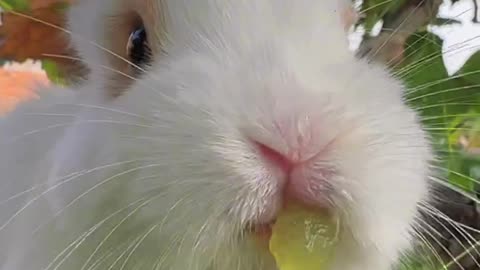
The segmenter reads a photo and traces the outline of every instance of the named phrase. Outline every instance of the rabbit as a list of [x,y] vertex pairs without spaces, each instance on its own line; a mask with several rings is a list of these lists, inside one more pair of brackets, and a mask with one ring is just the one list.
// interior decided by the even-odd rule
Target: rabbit
[[101,0],[82,0],[69,9],[69,32],[73,46],[90,71],[78,84],[37,89],[38,98],[24,103],[0,120],[0,265],[2,270],[92,270],[96,269],[215,270],[279,270],[268,247],[272,226],[285,205],[294,201],[317,210],[339,215],[341,234],[327,270],[386,270],[395,268],[403,254],[412,249],[416,225],[420,217],[418,205],[431,199],[431,162],[435,159],[431,143],[416,111],[407,105],[404,97],[405,86],[382,65],[359,59],[349,50],[346,30],[352,21],[349,3],[342,0]]

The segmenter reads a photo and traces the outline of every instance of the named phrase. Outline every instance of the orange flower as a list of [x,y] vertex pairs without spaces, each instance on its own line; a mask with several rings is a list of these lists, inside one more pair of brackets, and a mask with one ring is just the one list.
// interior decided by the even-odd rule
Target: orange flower
[[48,78],[45,73],[23,70],[11,70],[3,68],[0,68],[0,115],[8,112],[14,109],[19,102],[27,100],[31,98],[36,98],[35,89],[40,86],[46,86],[50,83]]

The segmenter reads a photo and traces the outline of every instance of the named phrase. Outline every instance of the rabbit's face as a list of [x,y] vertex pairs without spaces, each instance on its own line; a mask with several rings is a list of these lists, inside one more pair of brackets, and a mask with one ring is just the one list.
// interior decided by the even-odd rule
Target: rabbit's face
[[[140,200],[141,207],[124,223],[120,217],[116,226],[100,234],[99,239],[114,235],[113,255],[110,265],[119,257],[124,267],[147,269],[238,269],[271,270],[276,267],[267,250],[270,227],[289,198],[323,211],[335,212],[341,217],[342,235],[330,270],[387,269],[410,244],[410,236],[417,213],[417,204],[428,197],[428,164],[431,158],[429,144],[414,112],[403,103],[401,85],[390,77],[386,71],[356,59],[348,52],[344,34],[336,9],[336,2],[299,0],[229,1],[146,0],[138,1],[106,1],[88,0],[71,12],[71,29],[78,35],[74,43],[92,71],[82,91],[98,91],[108,98],[102,105],[111,114],[106,118],[110,123],[99,136],[84,132],[89,137],[76,146],[92,161],[94,155],[85,150],[91,144],[119,160],[135,162],[132,168],[90,180],[101,183],[93,186],[98,196],[106,198],[108,192],[102,193],[103,182],[118,186],[123,183],[124,196],[109,188],[113,200],[108,208],[95,208],[107,216],[115,211],[111,206],[127,207],[130,203]],[[97,256],[108,254],[108,245],[95,244],[83,246],[81,261],[91,264]],[[98,222],[99,215],[92,215],[91,222]]]

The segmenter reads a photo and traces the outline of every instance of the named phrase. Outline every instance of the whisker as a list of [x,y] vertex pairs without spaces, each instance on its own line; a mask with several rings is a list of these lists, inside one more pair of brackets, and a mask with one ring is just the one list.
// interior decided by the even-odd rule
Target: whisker
[[127,263],[130,258],[136,250],[140,245],[152,231],[153,232],[158,226],[160,231],[162,230],[166,220],[168,219],[171,212],[182,202],[191,194],[187,194],[187,195],[181,198],[171,207],[170,208],[165,216],[162,220],[162,221],[153,225],[140,239],[135,245],[120,268],[119,270],[123,270]]
[[[432,226],[430,225],[428,230],[429,230],[443,240],[447,240],[447,238],[443,236],[441,232]],[[423,229],[424,230],[426,229],[425,226],[424,226],[417,222],[419,221],[415,221],[415,224],[419,226],[419,228]],[[426,223],[426,221],[424,220],[422,220],[422,223]]]
[[146,86],[148,89],[160,94],[161,94],[162,98],[169,101],[169,102],[174,103],[175,101],[170,97],[160,92],[159,89],[155,88],[150,85],[146,84],[145,80],[140,80],[137,78],[119,70],[103,65],[98,65],[90,63],[85,62],[84,60],[80,58],[54,54],[42,54],[49,57],[64,59],[80,61],[84,62],[92,66],[96,66],[127,78],[131,80]]
[[464,174],[451,170],[447,168],[445,168],[438,166],[434,166],[436,169],[451,173],[464,178],[469,180],[470,181],[474,182],[472,183],[480,184],[480,181],[473,178]]
[[[428,40],[430,39],[427,39],[423,36],[419,34],[415,33],[414,33],[410,35],[421,38],[417,40],[413,43],[408,45],[405,49],[405,51],[413,47],[416,43],[421,41],[424,40]],[[467,13],[470,10],[466,10],[447,20],[447,23],[452,21],[456,18],[458,18]],[[407,59],[423,48],[426,44],[421,47],[415,50],[404,56],[402,58]],[[394,62],[401,56],[399,55],[390,60],[387,64],[387,66],[389,66]],[[401,65],[401,61],[393,66],[392,67],[393,70],[397,69],[398,66]],[[394,29],[384,28],[383,27],[382,31],[394,31]],[[442,47],[435,42],[430,40],[431,42],[430,44],[437,45],[438,47]]]
[[[430,217],[436,222],[448,233],[453,237],[462,248],[463,250],[467,250],[467,248],[457,236],[446,226],[434,215],[430,214]],[[469,238],[465,236],[464,231],[463,231],[455,226],[451,226],[469,243],[467,244],[472,245],[472,242]],[[476,265],[480,268],[480,264],[479,263],[474,255],[469,253],[470,257],[475,264]],[[480,255],[480,253],[476,250],[477,255]],[[451,222],[450,225],[454,225]]]
[[[443,260],[440,255],[439,253],[431,243],[429,243],[429,242],[425,236],[415,228],[414,228],[412,232],[415,235],[415,237],[416,235],[423,245],[425,245],[435,258],[436,259],[439,261],[437,262],[443,265]],[[426,230],[421,224],[416,221],[414,222],[415,226],[423,230],[424,231]],[[443,268],[446,270],[447,270],[444,266]]]
[[434,207],[433,206],[424,204],[425,205],[421,206],[423,211],[428,211],[430,215],[433,215],[439,218],[444,220],[449,223],[453,225],[464,232],[472,241],[476,241],[476,240],[472,235],[468,233],[465,229],[470,230],[473,232],[478,233],[480,234],[480,230],[474,228],[461,223],[454,220],[450,218],[439,210]]
[[29,193],[37,189],[41,185],[36,185],[26,190],[20,192],[2,201],[0,201],[0,206],[1,206],[13,200]]
[[149,128],[154,128],[154,126],[138,124],[139,123],[131,123],[118,121],[108,120],[80,120],[70,123],[65,123],[50,125],[44,128],[41,128],[29,131],[22,134],[14,137],[7,142],[3,143],[0,143],[0,145],[4,144],[5,145],[11,143],[13,143],[23,138],[43,132],[51,130],[57,128],[72,126],[76,124],[110,124],[130,126],[134,127]]
[[416,110],[422,110],[434,108],[439,107],[458,106],[480,106],[480,103],[470,102],[445,102],[447,103],[429,104],[424,106],[420,106],[413,108]]
[[456,257],[453,261],[449,262],[446,266],[447,268],[454,264],[454,262],[459,260],[466,256],[468,254],[469,254],[472,248],[478,248],[476,247],[480,246],[480,241],[477,241],[473,246],[466,250]]
[[[472,75],[480,73],[480,70],[479,70],[467,72],[460,74],[451,76],[447,78],[438,80],[433,82],[423,84],[414,88],[410,88],[408,92],[408,93],[412,93],[416,91],[422,90],[436,85],[446,82],[453,79],[460,78],[465,76]],[[425,97],[428,97],[428,94],[427,96],[415,97],[415,99],[407,99],[408,102]],[[479,85],[477,84],[472,87],[478,87]]]
[[[125,77],[134,81],[138,81],[138,79],[134,77],[116,69],[103,65],[98,65],[90,63],[88,63],[89,65],[99,67],[104,69],[115,73]],[[65,55],[55,54],[44,53],[42,56],[60,59],[73,60],[71,61],[85,62],[84,60],[78,57],[76,57]]]
[[359,11],[358,10],[359,15],[362,15],[369,11],[381,6],[385,4],[387,4],[395,0],[387,0],[374,4],[367,8],[363,9]]
[[135,244],[121,266],[119,270],[123,270],[127,264],[129,260],[134,253],[143,242],[149,234],[155,230],[158,226],[158,224],[156,224],[152,226]]
[[83,270],[87,267],[88,263],[92,260],[97,252],[110,237],[119,227],[139,210],[153,201],[162,195],[165,195],[162,193],[160,193],[147,200],[131,211],[120,221],[118,223],[111,231],[106,235],[91,254],[84,264],[81,268],[81,270]]
[[150,118],[147,118],[144,116],[121,110],[105,107],[101,106],[85,104],[78,103],[76,104],[57,104],[60,105],[79,106],[79,107],[95,109],[112,112],[121,114],[131,116],[142,119],[146,120],[150,120]]
[[[414,63],[406,66],[398,70],[393,73],[394,76],[400,78],[404,78],[408,75],[412,75],[412,71],[420,67],[425,67],[425,64],[441,58],[444,56],[452,56],[458,53],[462,52],[462,50],[469,50],[474,49],[479,47],[479,45],[475,45],[470,47],[465,47],[468,45],[462,45],[464,46],[452,48],[444,51],[436,52],[430,54],[423,57],[419,59]],[[410,53],[407,57],[413,56],[417,52],[424,48],[422,47]],[[453,45],[466,44],[466,41],[463,41]],[[434,45],[440,46],[435,42],[431,40],[431,44],[436,44]],[[401,64],[397,64],[397,66],[399,65]]]
[[[7,11],[13,14],[42,24],[63,32],[74,37],[78,37],[85,41],[85,38],[82,36],[74,33],[69,30],[54,24],[45,21],[26,14],[12,10]],[[101,50],[113,56],[114,56],[128,64],[142,72],[146,73],[146,70],[125,58],[108,49],[93,41],[88,41],[88,43]]]
[[[65,206],[54,214],[50,221],[52,221],[56,218],[67,209],[73,205],[94,190],[112,181],[117,179],[119,177],[124,176],[130,173],[149,168],[161,166],[161,164],[150,164],[148,165],[140,166],[130,169],[124,171],[107,178],[104,180],[96,184],[78,196]],[[46,223],[38,227],[35,231],[35,232],[39,231],[42,227],[49,223],[50,222],[46,222]]]
[[474,89],[480,86],[480,84],[476,84],[472,85],[469,85],[460,87],[456,87],[442,90],[429,93],[407,99],[407,102],[410,102],[414,101],[428,97],[434,96],[446,93],[458,91],[468,89]]
[[[115,255],[115,251],[113,250],[120,250],[124,247],[127,246],[127,250],[128,249],[130,248],[128,247],[130,243],[126,242],[128,243],[121,243],[117,246],[112,248],[109,248],[106,253],[100,256],[100,258],[95,261],[87,270],[95,270],[101,265],[107,261],[107,259]],[[138,240],[140,236],[138,236],[134,241]]]
[[135,243],[139,242],[142,237],[142,235],[139,235],[137,238],[133,239],[127,247],[116,259],[110,266],[108,269],[109,270],[113,270],[115,265],[119,262],[124,255],[135,245]]
[[[108,70],[114,73],[118,74],[131,80],[141,84],[147,87],[147,89],[151,90],[156,93],[160,95],[164,100],[169,102],[172,104],[176,104],[177,102],[175,99],[161,92],[159,89],[147,84],[145,80],[139,80],[139,79],[128,74],[113,68],[103,65],[99,65],[86,62],[83,59],[79,58],[61,55],[51,54],[43,54],[46,56],[53,57],[57,58],[81,61],[92,66],[96,66],[106,70]],[[158,80],[159,79],[155,77],[151,77],[153,78]]]
[[[162,267],[166,261],[168,257],[172,251],[173,247],[172,246],[174,245],[169,245],[165,251],[159,256],[159,262],[157,268],[158,269],[162,269]],[[177,235],[174,240],[178,240],[179,236]]]
[[[453,255],[448,249],[448,248],[443,245],[439,240],[432,235],[432,234],[428,231],[433,229],[435,229],[431,227],[431,225],[420,219],[419,220],[419,221],[426,225],[426,226],[429,230],[424,230],[424,232],[434,240],[440,247],[455,263],[460,269],[465,270],[465,269],[457,259]],[[447,269],[449,268],[445,268],[443,269]]]
[[[74,107],[78,107],[91,109],[95,109],[103,111],[111,112],[119,114],[124,115],[135,117],[141,119],[150,121],[152,119],[142,115],[137,114],[122,110],[115,109],[107,107],[95,105],[79,103],[55,103],[56,105],[60,105]],[[65,114],[45,113],[23,113],[20,115],[33,116],[66,116],[73,117],[77,115],[73,114]]]
[[[464,40],[449,46],[444,52],[434,53],[423,57],[416,63],[412,65],[404,67],[393,74],[399,75],[401,73],[405,73],[405,69],[410,69],[413,65],[414,67],[422,65],[424,60],[429,59],[429,57],[433,57],[430,60],[440,57],[443,55],[449,55],[453,52],[463,49],[467,45],[463,45],[463,47],[458,47],[459,45],[466,44],[471,41],[475,40],[476,38],[480,37],[480,35],[466,40]],[[430,41],[430,45],[432,44],[437,46],[438,48],[442,49],[440,45],[436,42],[434,40],[428,39],[421,35],[415,33],[412,35],[421,38],[415,42],[417,42],[421,40],[425,40]],[[405,57],[406,60],[409,56],[410,57],[425,46],[428,44],[424,44],[423,46],[412,52]],[[397,63],[392,69],[396,69],[401,63]],[[479,46],[475,45],[470,48],[473,49]],[[390,29],[384,28],[385,31],[389,31]],[[464,13],[469,11],[465,11]],[[406,48],[410,48],[410,46]]]
[[20,209],[11,216],[5,223],[0,226],[0,232],[14,220],[18,216],[31,205],[40,199],[47,194],[54,190],[58,187],[65,184],[75,180],[80,178],[79,177],[87,175],[91,173],[105,169],[128,164],[136,162],[141,161],[141,159],[135,159],[131,160],[113,163],[101,166],[96,167],[92,169],[81,172],[77,174],[71,174],[64,179],[55,184],[44,191],[39,195],[38,195],[28,202]]
[[[209,217],[207,217],[200,228],[195,237],[194,243],[195,243],[192,249],[192,259],[197,256],[196,255],[197,249],[198,249],[200,244],[201,244],[200,239],[202,233],[207,229],[208,225],[210,225],[210,222],[212,218],[210,215]],[[189,269],[192,269],[193,267],[193,260],[190,261]]]
[[474,129],[470,128],[465,128],[447,127],[438,127],[440,128],[432,127],[427,127],[423,129],[427,131],[471,131]]
[[104,254],[105,255],[100,256],[100,258],[96,260],[88,270],[93,270],[97,269],[100,265],[113,255],[114,253],[111,249],[109,252]]
[[65,260],[69,258],[69,256],[82,244],[85,239],[93,233],[99,228],[107,221],[118,214],[136,204],[145,199],[146,198],[141,198],[122,208],[114,212],[90,228],[85,232],[78,238],[72,242],[69,246],[57,255],[57,257],[43,270],[47,270],[51,268],[55,262],[63,253],[67,251],[69,247],[70,247],[77,242],[79,242],[68,255],[63,258],[62,261],[53,269],[55,270],[62,265]]
[[[431,120],[447,118],[465,117],[473,117],[480,116],[480,113],[460,113],[456,114],[449,114],[436,116],[426,117],[422,118],[422,120],[427,121],[427,120]],[[454,128],[452,129],[456,130],[458,129]]]
[[[480,47],[480,45],[475,45],[470,47],[466,47],[467,45],[462,46],[464,47],[455,48],[444,51],[437,53],[432,53],[428,55],[421,58],[414,63],[404,67],[401,69],[393,73],[394,76],[400,79],[405,79],[406,76],[412,76],[415,74],[412,72],[416,70],[421,71],[417,68],[425,68],[426,64],[430,63],[430,65],[435,64],[431,61],[437,60],[441,60],[442,57],[447,56],[452,56],[465,50],[469,50],[476,49]],[[470,75],[466,73],[450,76],[445,81],[456,79],[454,78]],[[409,93],[416,92],[415,88],[410,89]],[[431,82],[416,87],[416,88],[421,87],[425,85],[432,84]]]
[[[425,0],[421,0],[405,19],[400,23],[396,30],[392,32],[385,42],[374,52],[372,58],[373,60],[378,54],[388,43],[399,30],[421,6],[422,5],[424,4]],[[372,60],[369,62],[374,61]]]
[[480,199],[479,199],[465,191],[458,187],[448,182],[449,181],[439,179],[435,177],[429,177],[429,179],[436,183],[441,185],[452,190],[462,195],[478,204],[479,202],[480,204]]
[[70,249],[70,251],[66,255],[53,270],[57,270],[70,256],[76,249],[79,246],[84,242],[91,233],[95,231],[96,228],[91,228],[91,229],[86,232],[85,232],[68,246],[59,254],[57,256],[49,265],[47,269],[46,267],[44,270],[48,270],[52,267],[56,260],[57,260],[63,255]]

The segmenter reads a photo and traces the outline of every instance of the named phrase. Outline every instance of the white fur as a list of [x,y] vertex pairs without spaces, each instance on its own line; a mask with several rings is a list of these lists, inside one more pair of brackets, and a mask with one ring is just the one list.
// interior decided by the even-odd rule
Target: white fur
[[[429,144],[414,112],[405,106],[402,96],[403,87],[382,68],[355,59],[349,52],[335,1],[299,0],[228,1],[164,0],[168,38],[164,56],[154,62],[148,73],[126,90],[124,95],[109,102],[102,98],[104,82],[97,66],[93,66],[93,75],[77,91],[59,90],[23,106],[0,123],[0,264],[2,270],[66,269],[75,270],[97,269],[220,270],[233,269],[274,270],[273,259],[241,234],[248,223],[262,221],[267,210],[274,214],[279,204],[279,184],[248,143],[247,137],[253,137],[281,151],[297,150],[304,154],[317,153],[333,140],[330,150],[314,162],[322,168],[333,168],[336,172],[327,180],[335,188],[329,196],[343,217],[346,230],[330,270],[386,270],[391,268],[402,252],[410,248],[410,236],[419,201],[427,199],[430,152]],[[117,0],[88,0],[71,12],[71,26],[77,35],[76,44],[88,64],[106,64],[106,52],[88,42],[95,39],[102,45],[102,26],[106,17],[113,14]],[[306,170],[305,174],[315,176],[316,170]]]

